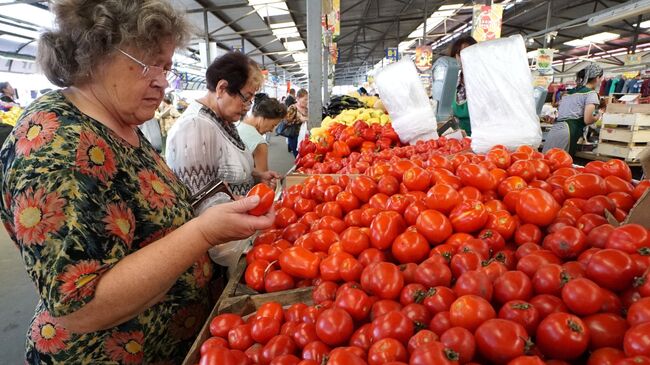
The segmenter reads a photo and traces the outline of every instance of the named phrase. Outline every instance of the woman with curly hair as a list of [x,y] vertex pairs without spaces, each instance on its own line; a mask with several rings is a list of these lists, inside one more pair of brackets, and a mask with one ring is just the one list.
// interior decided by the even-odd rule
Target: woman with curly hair
[[10,236],[20,250],[27,271],[35,285],[40,299],[27,335],[25,362],[29,364],[100,364],[181,363],[211,308],[210,293],[215,269],[207,254],[213,246],[250,236],[255,230],[269,227],[273,221],[273,212],[259,218],[244,213],[258,204],[258,199],[250,198],[208,209],[195,218],[190,201],[190,194],[136,127],[153,117],[168,85],[174,50],[188,39],[188,25],[182,15],[163,0],[60,0],[50,2],[56,17],[56,28],[43,33],[39,42],[38,61],[49,80],[64,89],[44,94],[27,108],[0,153],[0,216]]

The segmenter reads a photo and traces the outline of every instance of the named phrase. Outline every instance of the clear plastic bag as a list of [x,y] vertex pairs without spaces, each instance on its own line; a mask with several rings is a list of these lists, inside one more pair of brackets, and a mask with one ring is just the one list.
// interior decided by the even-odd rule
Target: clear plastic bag
[[529,145],[537,148],[542,140],[542,134],[535,106],[532,83],[532,78],[528,65],[524,40],[519,34],[509,37],[480,43],[466,48],[461,51],[462,66],[470,116],[472,135],[472,149],[477,153],[486,153],[492,146],[500,144],[512,150],[522,145]]
[[389,65],[380,71],[375,78],[375,83],[383,103],[390,115],[393,127],[402,142],[412,144],[420,140],[438,139],[437,124],[434,111],[428,98],[413,62],[409,59],[405,59]]

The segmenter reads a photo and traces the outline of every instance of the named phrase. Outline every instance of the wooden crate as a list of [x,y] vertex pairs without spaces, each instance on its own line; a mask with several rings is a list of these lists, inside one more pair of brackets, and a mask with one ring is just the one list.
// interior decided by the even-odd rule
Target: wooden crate
[[200,359],[200,348],[204,341],[211,337],[209,330],[209,326],[212,319],[218,315],[224,313],[232,313],[245,316],[255,312],[259,307],[265,303],[274,301],[279,303],[286,307],[296,303],[304,303],[309,305],[313,304],[312,297],[313,288],[309,287],[290,290],[281,292],[253,295],[247,295],[225,298],[221,298],[215,305],[183,362],[183,365],[193,365],[198,363]]
[[628,162],[639,162],[639,156],[643,150],[647,147],[647,144],[640,144],[642,145],[633,144],[633,145],[616,142],[600,142],[596,150],[598,155],[602,155],[606,156],[615,157],[623,159]]
[[[600,130],[599,143],[597,150],[599,155],[621,158],[629,162],[638,162],[641,151],[647,147],[650,142],[650,114],[636,113],[608,113],[603,114],[603,125]],[[635,105],[627,105],[630,112]],[[643,110],[638,108],[634,110]]]

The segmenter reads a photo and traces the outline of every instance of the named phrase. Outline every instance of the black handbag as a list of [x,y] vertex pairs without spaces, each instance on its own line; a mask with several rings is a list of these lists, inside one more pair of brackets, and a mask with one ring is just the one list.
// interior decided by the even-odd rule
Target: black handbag
[[282,136],[290,138],[293,137],[298,137],[300,129],[301,124],[296,123],[294,124],[288,124],[286,120],[282,120],[278,125],[276,129],[276,133]]

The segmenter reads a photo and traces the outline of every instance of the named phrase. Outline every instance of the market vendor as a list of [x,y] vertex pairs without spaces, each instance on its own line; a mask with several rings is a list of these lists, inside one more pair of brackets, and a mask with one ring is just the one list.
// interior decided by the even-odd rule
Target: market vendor
[[177,176],[194,192],[198,191],[215,179],[227,182],[235,195],[245,195],[259,181],[274,186],[279,174],[273,171],[259,171],[255,169],[252,152],[247,149],[238,132],[235,123],[239,121],[247,114],[256,93],[263,83],[263,76],[258,66],[252,59],[240,52],[229,52],[213,61],[206,71],[207,92],[204,96],[192,102],[170,130],[167,137],[165,154],[167,162]]
[[477,43],[475,39],[470,36],[460,38],[454,42],[450,50],[450,57],[456,58],[461,69],[460,73],[455,97],[452,104],[452,111],[454,116],[459,120],[460,128],[465,132],[467,136],[471,136],[471,128],[470,117],[467,100],[461,61],[460,54],[463,49]]
[[600,113],[597,109],[600,103],[599,97],[596,91],[602,81],[603,71],[601,67],[595,63],[591,63],[577,73],[576,87],[568,92],[561,100],[558,107],[558,113],[557,120],[549,132],[546,138],[543,149],[544,153],[549,150],[556,147],[568,151],[570,155],[574,157],[577,150],[577,143],[583,133],[584,127],[597,121],[600,117]]
[[255,101],[253,105],[252,112],[247,115],[244,120],[238,123],[237,128],[239,134],[247,149],[252,152],[255,169],[262,172],[268,170],[268,143],[264,137],[267,132],[271,132],[287,114],[287,110],[286,106],[276,99],[268,96],[267,94],[260,93],[255,96]]
[[0,216],[10,236],[20,251],[28,274],[38,291],[39,301],[27,335],[25,364],[100,364],[181,363],[211,308],[209,289],[214,269],[206,252],[213,246],[248,236],[273,224],[273,212],[257,217],[245,213],[258,204],[258,198],[249,198],[211,208],[195,218],[189,201],[190,193],[138,130],[138,125],[152,118],[163,97],[174,51],[189,38],[189,23],[165,0],[124,0],[102,1],[61,0],[52,2],[51,7],[56,17],[56,27],[41,34],[37,61],[51,83],[64,88],[41,96],[26,109],[0,152],[1,180]]

